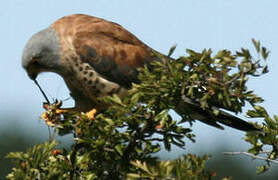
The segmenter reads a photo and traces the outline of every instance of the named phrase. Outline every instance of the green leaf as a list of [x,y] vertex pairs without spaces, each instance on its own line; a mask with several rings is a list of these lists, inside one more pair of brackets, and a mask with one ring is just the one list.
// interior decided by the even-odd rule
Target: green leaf
[[131,102],[135,104],[136,103],[138,103],[139,98],[140,100],[141,94],[142,93],[138,92],[134,94],[131,98]]
[[267,171],[270,167],[269,165],[265,165],[263,166],[258,166],[257,169],[257,173],[260,174],[261,174]]
[[256,39],[252,39],[252,42],[256,49],[257,53],[261,52],[260,51],[260,42],[255,40]]
[[123,145],[121,144],[119,144],[115,146],[116,151],[122,156],[123,154]]
[[214,109],[213,112],[216,116],[218,116],[220,112],[219,109]]
[[262,47],[262,49],[261,54],[264,60],[266,60],[270,52],[268,51],[267,50],[265,47]]
[[127,176],[129,178],[141,178],[143,177],[139,174],[132,173],[128,173]]
[[177,46],[178,45],[175,45],[171,47],[168,53],[167,57],[171,57],[171,56],[175,50]]

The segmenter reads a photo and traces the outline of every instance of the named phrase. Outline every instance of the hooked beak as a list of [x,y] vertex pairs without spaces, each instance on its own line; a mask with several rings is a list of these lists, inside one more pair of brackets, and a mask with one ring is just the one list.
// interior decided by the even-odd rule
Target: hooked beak
[[35,80],[36,80],[38,74],[33,72],[28,72],[28,75],[30,79]]
[[31,80],[36,80],[37,77],[40,71],[39,70],[39,69],[31,64],[32,65],[28,66],[26,70],[28,75]]

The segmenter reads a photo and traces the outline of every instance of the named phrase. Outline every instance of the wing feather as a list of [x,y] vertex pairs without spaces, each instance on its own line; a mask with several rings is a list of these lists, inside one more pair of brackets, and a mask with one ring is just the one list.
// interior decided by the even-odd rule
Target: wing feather
[[143,66],[145,64],[150,62],[155,59],[151,55],[152,49],[147,46],[136,37],[121,26],[115,23],[107,21],[106,20],[90,16],[78,14],[78,15],[67,16],[59,20],[52,25],[62,33],[72,39],[70,41],[77,54],[83,62],[90,64],[99,74],[109,80],[117,83],[125,87],[130,87],[132,82],[138,83],[137,75],[138,73],[136,69]]

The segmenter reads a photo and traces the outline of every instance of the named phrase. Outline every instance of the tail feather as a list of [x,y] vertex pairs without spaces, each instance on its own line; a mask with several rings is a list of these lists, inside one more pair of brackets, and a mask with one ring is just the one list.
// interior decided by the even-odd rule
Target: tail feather
[[202,109],[200,105],[197,103],[186,97],[182,97],[184,98],[179,102],[179,104],[176,110],[178,114],[182,114],[187,113],[194,120],[198,120],[211,126],[213,126],[219,129],[223,129],[225,128],[219,124],[221,124],[229,126],[236,129],[248,132],[249,131],[261,131],[253,125],[245,121],[240,118],[233,115],[224,111],[218,109],[219,111],[218,115],[214,114],[212,109]]
[[259,129],[254,126],[254,125],[247,122],[238,117],[235,116],[223,111],[220,111],[219,115],[216,116],[216,119],[218,122],[231,127],[239,130],[246,131],[259,131]]

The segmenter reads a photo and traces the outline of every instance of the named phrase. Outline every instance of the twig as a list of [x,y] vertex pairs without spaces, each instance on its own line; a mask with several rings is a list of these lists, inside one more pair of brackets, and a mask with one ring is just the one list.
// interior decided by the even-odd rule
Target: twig
[[273,151],[268,150],[270,151],[260,151],[259,154],[269,154]]
[[236,80],[240,77],[240,74],[235,75],[232,79],[231,79],[225,83],[225,85],[229,85],[230,84]]
[[50,104],[50,102],[45,93],[42,89],[37,80],[34,80],[34,82],[38,87],[40,91],[44,97],[47,102],[47,104]]
[[245,152],[223,152],[223,154],[228,155],[241,155],[241,154],[251,157],[255,159],[264,160],[268,162],[271,162],[275,164],[278,164],[278,161],[276,160],[274,160],[267,158],[255,155],[251,153]]
[[164,140],[160,138],[150,138],[148,139],[144,139],[147,141],[158,141],[163,142]]

